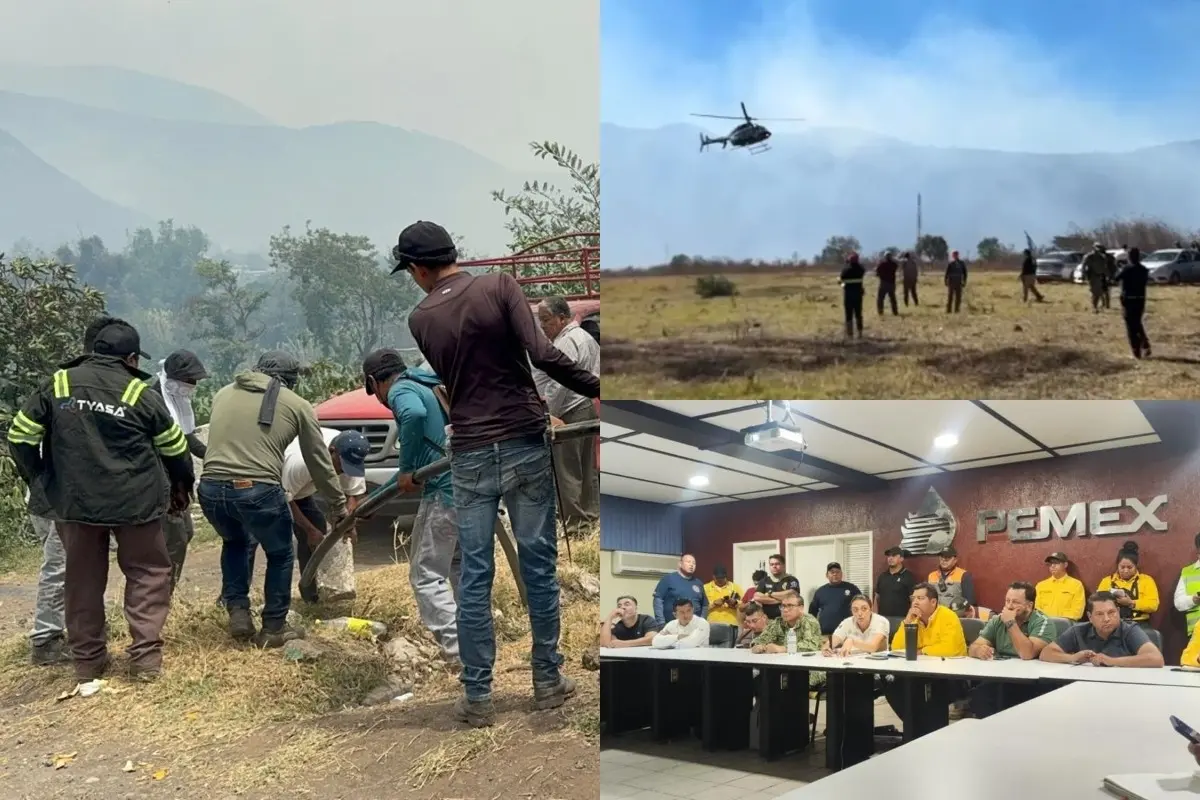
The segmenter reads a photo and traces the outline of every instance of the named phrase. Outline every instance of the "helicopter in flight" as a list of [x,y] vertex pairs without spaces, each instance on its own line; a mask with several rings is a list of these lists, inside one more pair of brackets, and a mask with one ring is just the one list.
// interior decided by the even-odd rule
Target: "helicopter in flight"
[[[762,121],[749,116],[743,101],[741,105],[742,117],[705,114],[694,114],[690,116],[721,119],[745,120],[732,129],[726,136],[714,137],[710,138],[702,132],[700,136],[700,151],[703,152],[709,145],[721,144],[723,150],[730,146],[737,148],[745,148],[752,154],[759,154],[771,149],[767,141],[772,135],[770,130],[757,122]],[[776,122],[794,122],[805,121],[801,118],[778,118],[765,120]]]

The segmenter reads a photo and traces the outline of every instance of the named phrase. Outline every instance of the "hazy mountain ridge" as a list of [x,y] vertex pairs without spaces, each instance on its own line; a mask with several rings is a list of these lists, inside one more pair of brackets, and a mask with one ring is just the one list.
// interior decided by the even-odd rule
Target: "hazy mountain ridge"
[[770,152],[757,156],[714,148],[698,153],[699,129],[684,124],[646,131],[603,124],[601,169],[607,185],[602,207],[605,237],[604,266],[615,267],[661,263],[673,253],[770,259],[813,256],[831,235],[855,235],[869,252],[890,245],[909,246],[916,237],[916,194],[923,194],[923,232],[944,235],[951,245],[967,252],[983,237],[996,236],[1011,244],[1022,243],[1024,229],[1038,242],[1065,231],[1073,223],[1086,226],[1110,217],[1151,216],[1189,229],[1200,227],[1200,142],[1181,142],[1129,152],[1049,155],[927,147],[863,133],[817,129],[796,134],[775,134]]
[[[152,223],[151,218],[106,200],[39,158],[6,131],[0,129],[0,215],[0,252],[22,238],[45,247],[95,233],[107,241],[123,244],[126,232]],[[38,191],[28,191],[35,185]]]
[[82,105],[154,118],[242,125],[269,125],[274,123],[263,115],[234,99],[209,89],[126,69],[103,66],[52,66],[0,63],[0,90],[57,99]]
[[[134,209],[148,219],[174,218],[179,224],[197,224],[224,248],[264,252],[270,236],[288,224],[301,229],[307,220],[334,230],[366,234],[381,245],[392,240],[403,226],[417,219],[434,219],[465,239],[471,251],[490,255],[505,252],[509,240],[501,206],[489,197],[494,189],[518,190],[525,180],[555,178],[530,156],[530,174],[516,174],[462,146],[432,136],[372,122],[351,122],[297,129],[267,124],[236,125],[149,117],[15,92],[0,91],[0,124],[36,156],[111,203]],[[39,184],[25,184],[31,206],[53,209],[53,197]],[[75,220],[85,235],[101,228],[100,221]],[[24,233],[36,245],[52,249],[59,241],[44,241]]]

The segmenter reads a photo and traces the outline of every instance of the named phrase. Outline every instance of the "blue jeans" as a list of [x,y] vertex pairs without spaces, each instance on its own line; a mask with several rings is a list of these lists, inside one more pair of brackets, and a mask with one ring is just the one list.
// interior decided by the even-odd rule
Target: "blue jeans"
[[280,485],[255,482],[248,487],[235,486],[235,481],[202,479],[198,491],[199,504],[205,516],[222,539],[222,601],[227,609],[250,609],[251,552],[260,543],[267,557],[264,591],[263,628],[276,629],[284,624],[290,606],[294,556],[292,541],[292,520],[285,493]]
[[559,584],[557,580],[557,544],[555,488],[549,442],[542,436],[506,440],[483,448],[451,454],[451,472],[461,554],[461,581],[457,619],[460,659],[463,665],[461,676],[469,701],[490,699],[496,648],[492,609],[492,591],[495,572],[495,532],[499,501],[504,497],[518,549],[519,567],[528,597],[532,640],[531,664],[535,688],[556,686],[561,679]]

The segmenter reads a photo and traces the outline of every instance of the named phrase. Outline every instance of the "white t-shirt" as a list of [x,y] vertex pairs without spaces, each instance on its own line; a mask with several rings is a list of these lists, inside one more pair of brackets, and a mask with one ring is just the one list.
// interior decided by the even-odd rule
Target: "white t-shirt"
[[[299,440],[293,440],[285,449],[281,483],[290,500],[300,500],[310,497],[316,493],[315,483],[301,453]],[[345,475],[339,475],[339,482],[344,493],[348,496],[356,496],[366,493],[367,487],[365,478],[356,478]],[[322,427],[322,434],[327,447],[342,431]]]
[[687,625],[683,625],[677,620],[668,621],[664,627],[655,636],[651,643],[653,648],[676,648],[709,647],[710,625],[707,620],[696,614]]
[[862,631],[853,617],[849,617],[842,621],[833,633],[832,638],[842,641],[850,640],[865,641],[878,634],[882,634],[886,644],[890,631],[890,624],[887,618],[873,612],[866,631]]

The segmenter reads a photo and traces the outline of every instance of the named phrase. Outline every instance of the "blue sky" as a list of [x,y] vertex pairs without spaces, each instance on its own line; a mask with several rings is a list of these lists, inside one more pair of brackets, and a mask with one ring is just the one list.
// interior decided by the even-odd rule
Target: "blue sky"
[[1080,151],[1130,148],[1175,139],[1200,137],[1200,104],[1194,89],[1200,82],[1200,3],[1195,0],[756,0],[601,0],[602,116],[606,122],[645,127],[688,121],[688,112],[735,114],[743,98],[756,116],[803,116],[813,125],[856,127],[923,143],[1039,151]]

